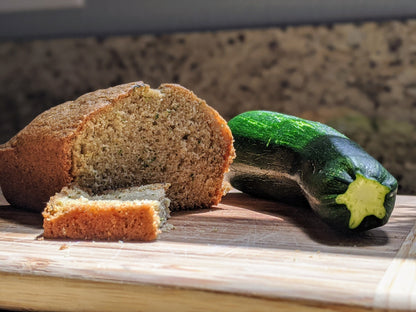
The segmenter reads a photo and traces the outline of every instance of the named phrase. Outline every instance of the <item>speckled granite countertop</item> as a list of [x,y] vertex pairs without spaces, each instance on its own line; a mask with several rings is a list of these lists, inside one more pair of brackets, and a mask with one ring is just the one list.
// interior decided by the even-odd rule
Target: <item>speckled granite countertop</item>
[[391,21],[382,23],[342,24],[330,26],[310,26],[176,34],[156,36],[151,35],[42,40],[23,42],[0,41],[0,142],[5,142],[43,110],[92,90],[130,81],[142,80],[155,87],[164,82],[177,82],[192,90],[214,107],[227,119],[248,109],[265,109],[278,111],[324,122],[345,133],[360,144],[399,179],[401,193],[416,194],[416,21],[411,20],[406,22]]

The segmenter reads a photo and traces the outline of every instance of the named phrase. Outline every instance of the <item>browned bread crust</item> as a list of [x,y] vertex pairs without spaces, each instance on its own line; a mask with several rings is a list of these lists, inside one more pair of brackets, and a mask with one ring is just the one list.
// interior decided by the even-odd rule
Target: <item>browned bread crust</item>
[[[74,140],[81,133],[87,122],[97,115],[109,110],[120,101],[129,97],[139,88],[144,92],[151,88],[142,82],[133,82],[85,94],[74,101],[69,101],[45,111],[36,118],[8,142],[0,146],[0,186],[5,197],[12,205],[37,211],[42,211],[50,197],[74,180],[72,172],[73,160],[72,156]],[[178,85],[172,84],[164,84],[159,87],[160,92],[173,93],[179,97],[206,105],[206,113],[211,114],[216,121],[216,127],[221,130],[222,139],[226,146],[223,155],[223,162],[222,171],[226,172],[234,156],[234,150],[232,144],[232,135],[226,123],[216,111],[211,108],[202,100],[197,98],[194,93]],[[215,204],[219,202],[224,190],[220,184],[213,196],[210,204]]]

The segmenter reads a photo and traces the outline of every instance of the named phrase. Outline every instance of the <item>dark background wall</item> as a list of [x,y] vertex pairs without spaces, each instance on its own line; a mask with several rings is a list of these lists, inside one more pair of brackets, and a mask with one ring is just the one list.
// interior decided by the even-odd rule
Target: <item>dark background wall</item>
[[114,35],[127,34],[159,33],[193,31],[206,31],[242,28],[259,28],[290,25],[311,24],[319,24],[339,22],[385,20],[411,18],[416,16],[416,5],[413,0],[351,0],[347,1],[337,0],[224,0],[203,1],[183,0],[170,1],[166,0],[62,0],[58,1],[50,0],[2,0],[0,4],[0,39],[30,38],[66,36]]

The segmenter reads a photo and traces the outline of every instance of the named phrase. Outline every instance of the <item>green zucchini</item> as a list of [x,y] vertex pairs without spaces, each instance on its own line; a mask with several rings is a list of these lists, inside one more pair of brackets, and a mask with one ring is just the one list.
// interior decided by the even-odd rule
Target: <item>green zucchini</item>
[[228,122],[234,138],[236,157],[231,167],[229,177],[231,185],[241,191],[256,196],[275,200],[296,202],[300,199],[305,199],[320,218],[333,227],[341,231],[363,231],[383,225],[388,221],[394,207],[398,184],[396,180],[384,167],[357,144],[336,130],[321,123],[275,112],[263,111],[249,111],[236,116]]

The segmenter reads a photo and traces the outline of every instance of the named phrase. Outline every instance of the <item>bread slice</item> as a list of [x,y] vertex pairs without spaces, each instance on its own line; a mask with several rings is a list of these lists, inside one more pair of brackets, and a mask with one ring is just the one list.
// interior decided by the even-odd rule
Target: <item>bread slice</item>
[[65,102],[42,113],[7,143],[0,145],[0,185],[6,199],[13,205],[41,212],[51,196],[60,191],[63,187],[73,183],[82,188],[89,188],[94,193],[98,194],[106,190],[156,183],[169,183],[171,186],[167,192],[167,197],[171,199],[171,210],[188,209],[195,207],[208,207],[219,202],[225,191],[223,183],[224,177],[234,156],[231,132],[223,118],[212,108],[190,91],[183,87],[175,84],[163,84],[156,90],[141,82],[134,82],[85,94],[74,101]]
[[44,221],[44,238],[62,238],[96,240],[111,240],[150,241],[156,239],[162,227],[170,216],[169,207],[170,200],[165,197],[165,192],[168,188],[168,184],[155,184],[106,192],[101,195],[91,195],[75,186],[64,187],[62,191],[51,197],[43,213]]

